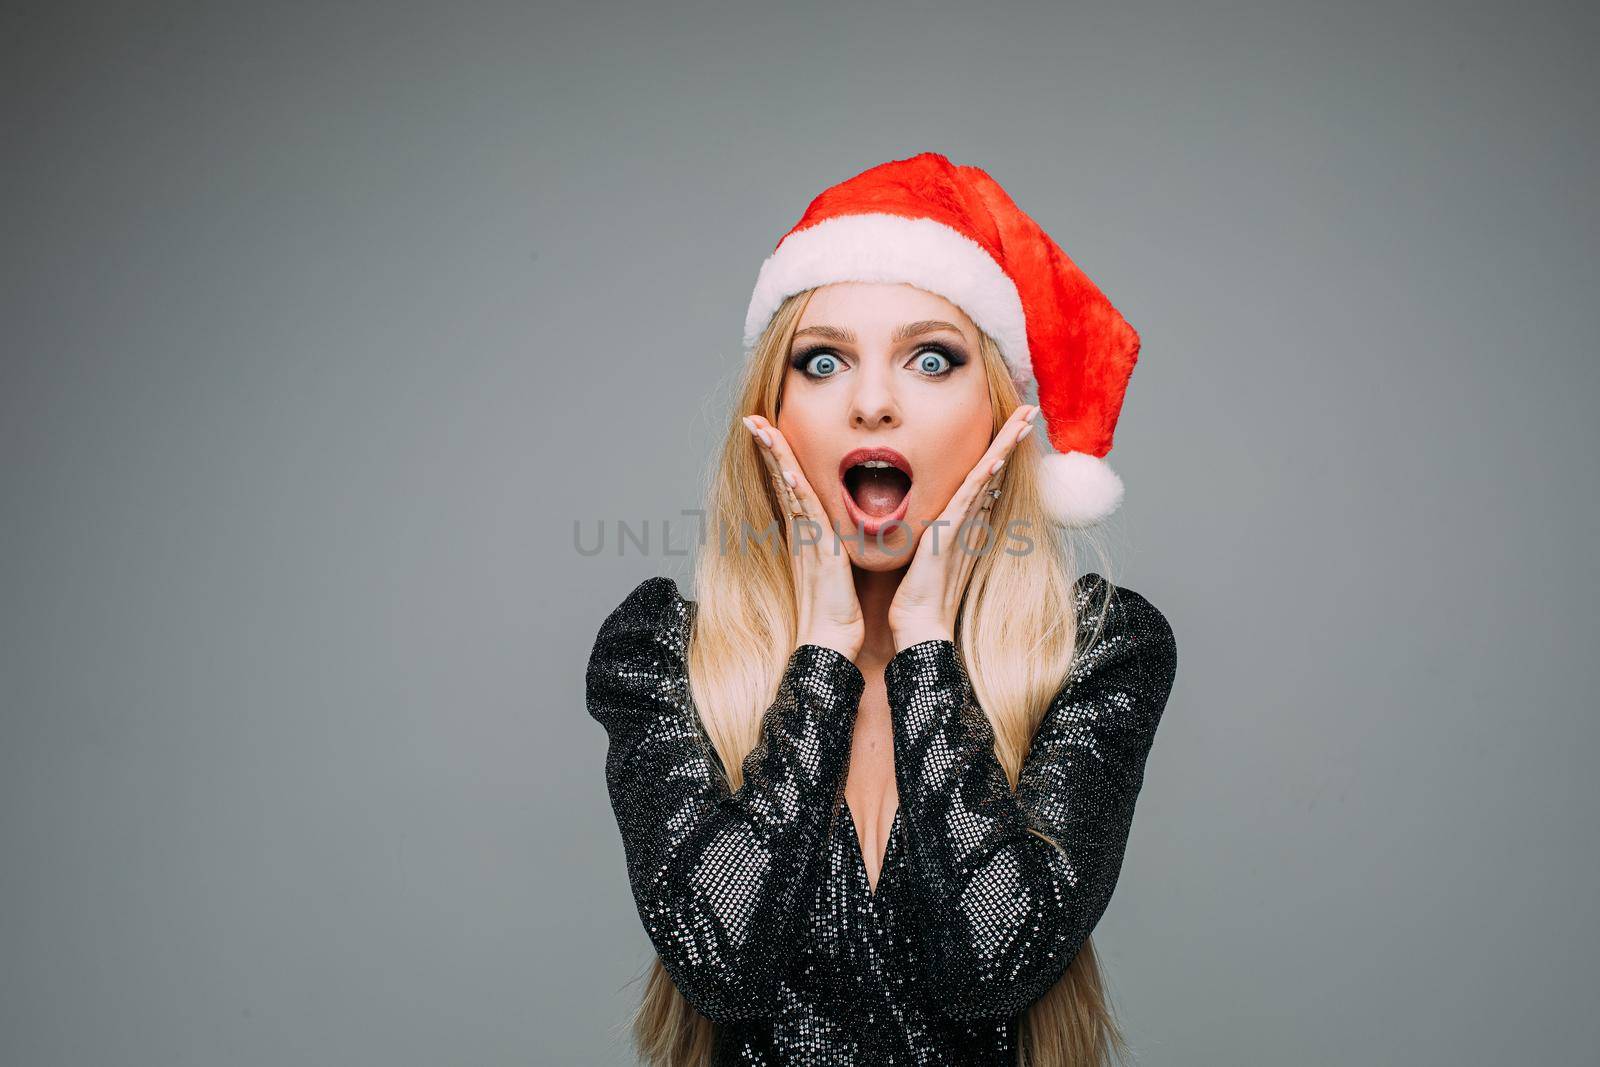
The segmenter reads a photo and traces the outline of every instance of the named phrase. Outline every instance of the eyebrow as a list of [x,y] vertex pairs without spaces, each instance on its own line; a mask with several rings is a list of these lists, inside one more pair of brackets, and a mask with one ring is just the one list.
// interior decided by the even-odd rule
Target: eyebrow
[[[923,320],[904,324],[895,331],[891,340],[897,342],[941,330],[946,330],[960,334],[959,328],[952,324],[941,320]],[[801,328],[795,332],[794,337],[809,336],[816,336],[843,343],[855,344],[857,339],[852,330],[825,325],[814,325]]]

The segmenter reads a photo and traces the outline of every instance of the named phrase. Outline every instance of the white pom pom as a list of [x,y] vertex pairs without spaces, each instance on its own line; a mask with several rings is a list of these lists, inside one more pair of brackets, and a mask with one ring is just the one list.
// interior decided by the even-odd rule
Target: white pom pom
[[1064,453],[1050,453],[1043,457],[1040,478],[1044,502],[1051,519],[1058,524],[1067,527],[1085,527],[1099,522],[1115,511],[1122,501],[1124,489],[1121,479],[1103,459],[1086,453],[1073,451]]

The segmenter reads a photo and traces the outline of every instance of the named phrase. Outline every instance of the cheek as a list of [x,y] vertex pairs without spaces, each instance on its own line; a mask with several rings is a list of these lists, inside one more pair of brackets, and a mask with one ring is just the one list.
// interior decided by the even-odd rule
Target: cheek
[[913,505],[920,511],[926,511],[935,516],[944,509],[987,450],[992,440],[992,416],[985,401],[981,408],[967,411],[946,424],[946,432],[940,436],[938,447],[924,453],[935,457],[933,463],[924,465],[925,475],[919,474],[913,487],[921,498]]
[[838,454],[836,446],[813,418],[801,406],[786,406],[776,421],[777,427],[783,435],[801,468],[801,472],[824,501],[828,501],[833,484],[837,482],[837,472],[828,470],[827,456]]
[[945,509],[970,469],[970,465],[963,464],[961,455],[946,453],[932,470],[916,479],[915,486],[918,498],[914,503],[914,509],[929,518],[935,517]]

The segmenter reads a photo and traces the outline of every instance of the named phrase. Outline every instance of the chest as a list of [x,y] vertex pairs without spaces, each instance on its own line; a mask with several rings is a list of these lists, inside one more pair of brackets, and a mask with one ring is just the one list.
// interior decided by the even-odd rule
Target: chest
[[876,891],[893,832],[898,822],[899,803],[894,762],[892,721],[880,672],[870,672],[855,722],[851,756],[844,788],[843,830],[856,842],[869,893]]

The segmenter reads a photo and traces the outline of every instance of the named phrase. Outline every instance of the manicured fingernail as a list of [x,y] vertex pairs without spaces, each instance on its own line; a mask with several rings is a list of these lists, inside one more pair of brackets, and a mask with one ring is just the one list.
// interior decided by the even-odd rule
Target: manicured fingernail
[[1019,442],[1028,436],[1034,428],[1035,424],[1029,422],[1017,436],[1016,441]]
[[990,470],[991,475],[998,473],[1005,464],[1005,460],[1003,458],[996,461],[992,466]]
[[756,435],[762,443],[764,445],[770,448],[772,444],[771,438],[765,430],[757,429]]
[[784,471],[783,474],[785,480],[791,488],[795,488],[797,485],[797,476],[791,471]]

